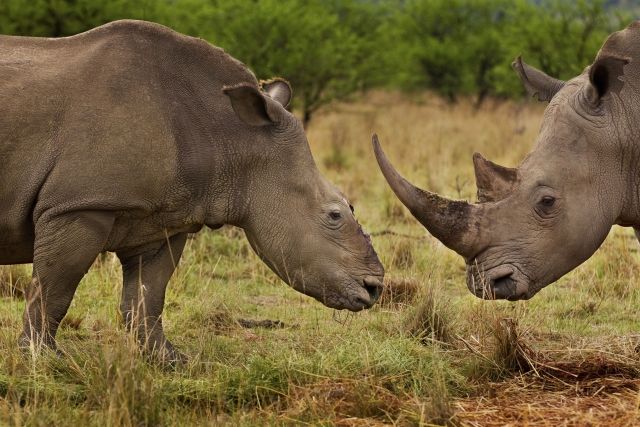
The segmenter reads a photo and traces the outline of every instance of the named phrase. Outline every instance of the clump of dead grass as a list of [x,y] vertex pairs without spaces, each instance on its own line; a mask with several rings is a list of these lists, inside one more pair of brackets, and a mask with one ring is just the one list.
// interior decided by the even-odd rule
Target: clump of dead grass
[[433,289],[429,289],[424,294],[417,298],[418,302],[414,309],[411,310],[405,321],[404,327],[409,334],[426,344],[436,342],[447,344],[451,344],[455,341],[453,329],[454,321],[451,308],[448,301],[438,296]]
[[527,372],[533,369],[537,354],[528,344],[526,338],[526,334],[519,329],[517,319],[510,318],[498,319],[494,326],[493,331],[495,342],[495,347],[493,351],[493,362],[505,372]]
[[484,332],[487,335],[473,336],[469,340],[459,337],[469,351],[479,357],[473,367],[471,376],[480,379],[496,380],[505,378],[535,370],[537,364],[541,361],[540,354],[529,345],[530,335],[519,327],[517,319],[511,318],[503,318],[495,315],[487,319],[477,319],[486,323]]
[[202,313],[202,321],[206,328],[211,331],[216,333],[227,332],[237,327],[238,325],[234,319],[231,311],[225,306],[220,305],[212,309],[205,313]]

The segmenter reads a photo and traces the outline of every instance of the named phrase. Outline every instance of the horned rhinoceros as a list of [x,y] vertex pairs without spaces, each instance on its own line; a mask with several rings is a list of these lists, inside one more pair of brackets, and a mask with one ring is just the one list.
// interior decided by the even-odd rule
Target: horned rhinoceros
[[188,233],[229,224],[242,228],[255,252],[284,282],[330,307],[357,311],[372,306],[382,290],[383,269],[368,237],[360,227],[346,198],[321,176],[314,162],[301,123],[285,109],[292,95],[288,82],[278,78],[260,85],[253,74],[240,62],[205,41],[182,35],[157,24],[129,20],[114,22],[66,39],[0,36],[0,242],[0,264],[33,263],[33,278],[25,312],[21,344],[39,342],[54,347],[56,331],[68,308],[78,283],[101,251],[115,251],[123,267],[122,315],[146,348],[170,360],[181,357],[163,334],[161,317],[166,285],[183,251]]
[[527,299],[589,258],[601,244],[614,224],[639,227],[640,220],[640,21],[613,35],[607,39],[593,63],[580,75],[566,82],[554,79],[526,64],[518,57],[513,65],[529,93],[549,102],[535,147],[517,169],[498,166],[477,153],[473,155],[479,203],[473,204],[462,201],[453,201],[415,187],[399,175],[386,158],[378,142],[374,140],[374,148],[381,169],[394,192],[433,236],[465,258],[467,266],[467,286],[478,297],[515,300]]

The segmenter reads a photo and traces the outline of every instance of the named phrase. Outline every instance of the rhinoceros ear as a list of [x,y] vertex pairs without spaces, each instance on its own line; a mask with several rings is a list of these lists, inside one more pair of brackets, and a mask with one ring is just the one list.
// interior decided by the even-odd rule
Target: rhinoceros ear
[[591,103],[596,104],[606,95],[611,92],[618,93],[621,89],[624,83],[622,79],[624,74],[624,66],[629,63],[630,59],[616,56],[609,55],[601,56],[599,55],[595,62],[590,66],[589,73],[590,84],[587,91],[587,97]]
[[496,164],[484,158],[481,154],[476,152],[473,157],[477,188],[478,188],[478,202],[489,202],[498,201],[504,198],[510,193],[517,182],[518,178],[517,169],[504,167]]
[[550,101],[557,92],[563,87],[565,82],[551,77],[539,70],[526,64],[519,55],[512,64],[512,68],[517,72],[527,92],[530,96],[535,97],[540,101]]
[[247,83],[242,83],[238,85],[224,87],[223,91],[230,99],[234,111],[242,121],[251,126],[267,126],[279,122],[282,116],[280,112],[284,110],[279,103],[263,93],[254,85]]
[[262,89],[273,99],[277,101],[286,109],[292,98],[292,90],[291,86],[288,81],[281,78],[273,78],[266,81],[262,81],[261,84]]

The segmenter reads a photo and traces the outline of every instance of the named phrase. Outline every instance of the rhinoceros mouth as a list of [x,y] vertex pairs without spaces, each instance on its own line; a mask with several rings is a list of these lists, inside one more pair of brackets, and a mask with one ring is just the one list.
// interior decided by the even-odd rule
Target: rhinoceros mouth
[[377,301],[382,293],[383,285],[382,280],[372,276],[367,276],[359,282],[360,286],[356,285],[356,289],[352,293],[351,297],[347,299],[347,303],[342,305],[342,307],[335,307],[341,309],[346,309],[350,311],[356,312],[371,308]]
[[344,291],[339,295],[327,295],[322,298],[315,298],[328,307],[340,310],[345,309],[354,312],[358,312],[372,307],[377,301],[382,293],[383,285],[382,279],[374,276],[367,276],[364,278],[352,280],[350,283],[343,287]]
[[492,300],[503,299],[513,301],[528,299],[531,297],[530,287],[526,278],[517,267],[510,265],[503,265],[478,273],[478,268],[469,276],[470,282],[469,287],[476,296],[483,299]]

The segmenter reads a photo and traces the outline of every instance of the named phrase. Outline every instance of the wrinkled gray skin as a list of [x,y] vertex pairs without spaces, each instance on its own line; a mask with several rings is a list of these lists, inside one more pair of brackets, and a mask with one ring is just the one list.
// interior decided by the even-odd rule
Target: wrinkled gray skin
[[355,311],[370,307],[379,297],[384,272],[368,236],[360,228],[345,197],[318,173],[300,122],[285,109],[292,92],[287,82],[278,79],[259,85],[252,73],[241,63],[202,40],[184,36],[158,25],[139,21],[117,21],[73,37],[57,39],[0,36],[0,222],[0,264],[34,263],[34,274],[24,318],[22,344],[43,343],[53,347],[56,330],[68,308],[78,284],[99,253],[113,250],[122,262],[124,279],[121,309],[128,326],[136,332],[144,347],[169,360],[181,358],[163,334],[161,319],[166,285],[178,262],[189,233],[197,232],[204,224],[215,229],[227,223],[243,228],[254,250],[286,283],[330,307]]
[[415,187],[402,178],[389,163],[376,140],[374,146],[380,166],[392,189],[420,222],[437,238],[464,257],[467,264],[467,283],[471,292],[480,297],[515,300],[527,299],[589,258],[601,244],[614,224],[636,227],[636,235],[640,224],[640,85],[640,21],[608,37],[593,64],[580,75],[566,82],[554,79],[516,59],[513,65],[528,91],[543,101],[550,101],[534,149],[515,170],[496,165],[476,153],[474,157],[479,203],[472,204],[462,201],[452,201]]

